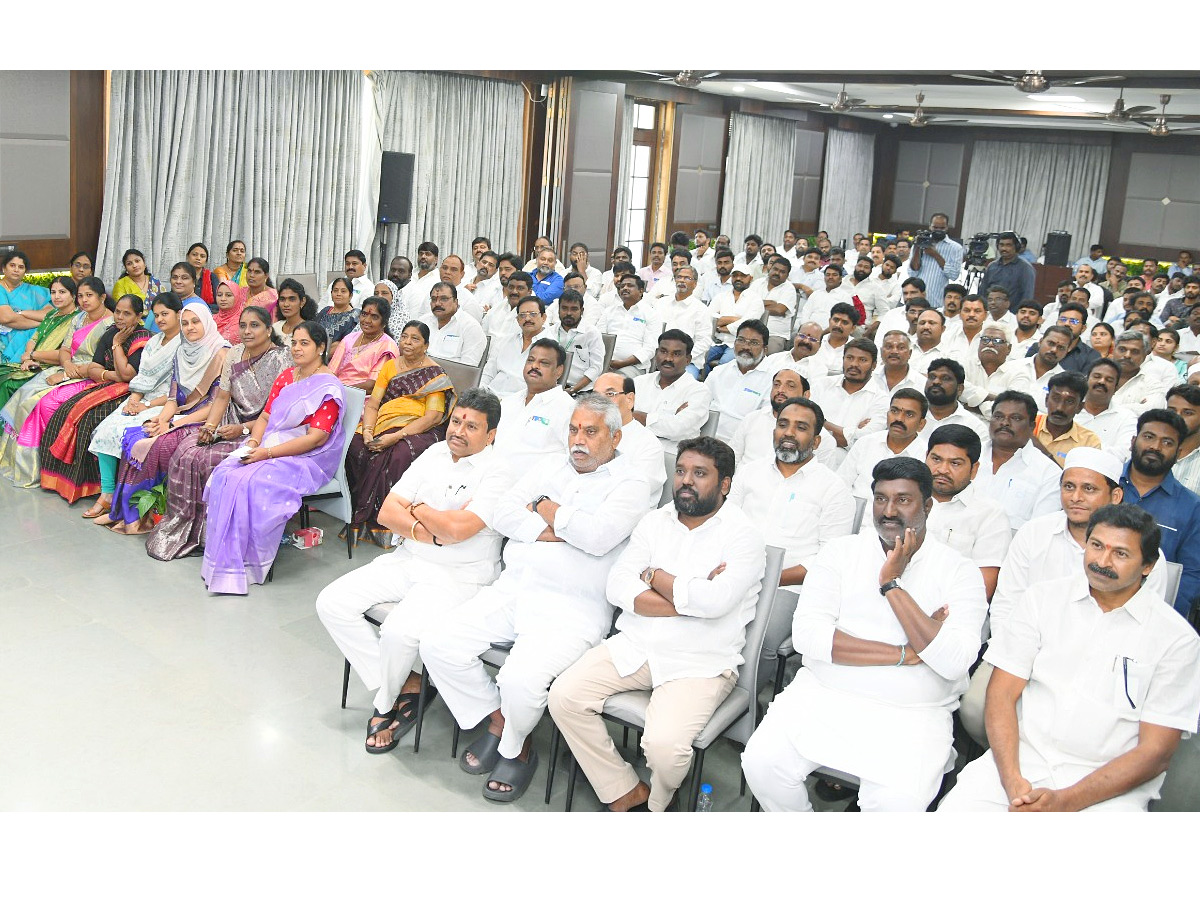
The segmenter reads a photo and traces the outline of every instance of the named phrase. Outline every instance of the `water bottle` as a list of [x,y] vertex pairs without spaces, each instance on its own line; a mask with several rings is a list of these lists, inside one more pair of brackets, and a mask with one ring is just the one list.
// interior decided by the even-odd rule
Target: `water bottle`
[[697,800],[696,812],[711,812],[713,805],[713,789],[710,783],[702,783],[699,796]]

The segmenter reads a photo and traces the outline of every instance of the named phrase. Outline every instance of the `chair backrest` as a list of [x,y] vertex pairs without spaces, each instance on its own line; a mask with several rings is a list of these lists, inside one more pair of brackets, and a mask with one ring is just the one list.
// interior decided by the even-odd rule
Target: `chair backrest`
[[570,373],[575,361],[575,351],[568,351],[566,355],[566,361],[564,365],[563,373],[558,382],[559,387],[564,387],[567,385]]
[[700,434],[705,436],[716,437],[720,415],[719,411],[710,411],[709,416],[700,430]]
[[664,465],[666,473],[666,478],[660,498],[659,507],[672,500],[673,494],[673,482],[677,458],[675,453],[664,451]]
[[611,333],[602,333],[602,340],[605,352],[601,373],[608,371],[615,347],[617,336]]
[[485,339],[485,348],[478,364],[481,369],[485,366],[490,352],[490,348],[492,341],[492,337],[489,333]]
[[344,390],[345,397],[343,427],[343,445],[338,465],[333,478],[312,496],[322,499],[305,499],[309,505],[347,524],[352,517],[352,508],[350,495],[344,472],[344,463],[357,426],[361,419],[366,399],[366,392],[357,388],[346,386]]
[[760,320],[764,325],[768,324],[768,320],[770,316],[770,312],[765,310],[764,309],[764,313],[760,316]]
[[344,269],[333,270],[327,271],[324,284],[327,286],[331,283],[334,278],[339,277],[345,277],[345,270]]
[[318,276],[314,273],[301,273],[299,274],[281,274],[274,277],[274,281],[277,287],[286,279],[292,279],[301,284],[307,295],[319,303],[322,297],[324,292],[318,280]]
[[858,534],[863,523],[867,502],[866,498],[860,497],[855,497],[855,510],[852,525],[852,534]]
[[742,650],[743,662],[738,671],[738,686],[745,688],[749,695],[749,714],[738,719],[725,734],[732,740],[744,744],[757,726],[759,719],[759,706],[757,696],[758,676],[768,624],[771,618],[783,569],[784,553],[783,548],[767,545],[766,550],[766,563],[753,618],[747,627],[745,644]]
[[463,363],[446,360],[430,356],[436,363],[441,366],[450,378],[457,394],[461,395],[465,391],[479,386],[483,370],[483,366],[470,366]]
[[1174,606],[1180,584],[1183,568],[1181,564],[1172,562],[1166,562],[1166,591],[1165,598],[1170,606]]

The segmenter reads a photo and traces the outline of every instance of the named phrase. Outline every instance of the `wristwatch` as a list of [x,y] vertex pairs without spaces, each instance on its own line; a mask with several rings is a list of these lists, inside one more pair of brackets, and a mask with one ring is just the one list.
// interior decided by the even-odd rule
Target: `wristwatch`
[[531,506],[531,510],[535,513],[539,512],[538,511],[538,505],[544,500],[549,499],[548,495],[543,494],[534,499]]
[[248,424],[243,424],[242,435],[243,437],[250,436],[251,430]]
[[652,586],[653,578],[657,571],[657,567],[647,567],[642,574],[642,580],[648,587]]
[[880,594],[885,596],[890,591],[897,588],[904,589],[899,577],[891,579],[880,587]]

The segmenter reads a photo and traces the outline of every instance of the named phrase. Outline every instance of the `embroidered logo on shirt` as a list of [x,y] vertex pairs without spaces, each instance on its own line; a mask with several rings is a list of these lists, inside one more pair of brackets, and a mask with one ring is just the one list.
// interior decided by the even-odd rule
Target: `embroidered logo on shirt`
[[744,387],[744,391],[755,395],[756,396],[762,396],[761,392],[753,389],[749,387]]
[[534,422],[549,426],[550,423],[548,419],[544,417],[538,415],[534,415],[529,418],[528,422]]

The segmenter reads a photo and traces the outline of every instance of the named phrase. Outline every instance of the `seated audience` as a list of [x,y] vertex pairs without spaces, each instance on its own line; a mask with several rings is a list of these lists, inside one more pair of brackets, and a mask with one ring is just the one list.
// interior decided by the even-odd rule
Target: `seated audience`
[[[271,312],[276,310],[279,297],[269,278],[270,267],[267,261],[259,256],[249,260],[246,265],[246,285],[237,289],[238,297],[243,306],[254,305],[261,306]],[[311,311],[315,317],[317,307],[315,301],[306,297],[301,287],[298,294],[311,304]]]
[[568,287],[557,302],[559,318],[557,325],[550,330],[549,336],[562,346],[570,359],[570,368],[567,375],[565,388],[572,396],[591,389],[602,372],[605,350],[602,336],[595,326],[584,322],[585,294]]
[[925,376],[915,372],[910,364],[912,353],[912,341],[906,333],[898,330],[892,330],[885,334],[879,346],[882,366],[877,368],[872,377],[872,382],[890,394],[905,388],[923,391],[926,380]]
[[417,318],[427,324],[430,329],[429,355],[435,358],[471,366],[479,366],[487,346],[487,338],[479,321],[460,307],[458,287],[443,281],[432,286],[427,307]]
[[633,416],[636,399],[634,379],[607,371],[596,380],[595,393],[605,396],[616,404],[621,416],[621,443],[620,456],[624,458],[626,465],[636,471],[648,486],[648,508],[658,507],[667,476],[662,447],[658,438]]
[[[202,242],[195,242],[189,248],[186,255],[186,261],[192,266],[196,276],[196,293],[210,307],[210,311],[216,312],[216,292],[221,280],[214,272],[207,268],[209,260],[209,252],[207,246]],[[89,261],[89,270],[86,274],[91,274]],[[82,254],[85,259],[87,254]]]
[[285,279],[281,284],[274,312],[274,330],[286,343],[294,328],[303,322],[314,321],[317,315],[316,303],[304,292],[304,288],[293,279]]
[[[390,547],[390,534],[377,524],[377,515],[390,490],[417,457],[445,436],[444,424],[453,407],[456,393],[448,375],[428,354],[429,329],[425,323],[413,320],[401,333],[398,358],[384,361],[365,405],[361,423],[357,426],[345,459],[346,480],[351,496],[354,515],[348,527],[365,529],[379,546]],[[362,313],[366,317],[370,302],[380,302],[368,297]]]
[[224,264],[216,267],[214,271],[219,280],[226,280],[237,286],[242,287],[246,286],[247,282],[246,268],[245,264],[247,249],[244,241],[236,239],[227,244],[226,255],[226,260]]
[[122,255],[122,264],[125,274],[116,281],[112,288],[110,296],[118,300],[127,295],[135,296],[142,301],[143,312],[147,310],[154,297],[166,290],[166,286],[149,272],[145,258],[141,251],[131,248]]
[[[692,765],[692,742],[736,683],[748,623],[753,619],[764,569],[764,545],[750,517],[728,499],[735,463],[730,448],[710,437],[701,437],[681,443],[674,478],[673,502],[642,517],[607,576],[607,600],[620,611],[614,635],[588,651],[552,683],[549,694],[550,713],[600,800],[614,811],[665,811]],[[651,775],[648,785],[618,753],[599,714],[607,697],[631,690],[649,691],[652,697],[641,743]]]
[[929,363],[948,354],[943,347],[943,337],[945,333],[945,324],[944,315],[938,309],[927,309],[920,312],[917,319],[916,340],[911,348],[910,365],[917,374],[927,373]]
[[[791,348],[765,357],[761,365],[764,370],[774,373],[782,368],[786,368],[807,378],[815,377],[812,371],[816,362],[815,356],[822,347],[823,328],[813,322],[806,322],[799,327],[793,339]],[[829,374],[822,366],[816,364],[817,375]]]
[[1083,565],[1063,579],[1037,583],[1021,597],[1007,626],[995,635],[984,658],[995,666],[988,685],[985,715],[990,751],[967,766],[939,808],[950,811],[983,810],[1003,811],[1144,810],[1156,796],[1181,735],[1195,731],[1200,709],[1200,639],[1145,583],[1157,560],[1159,528],[1149,513],[1111,504],[1092,514],[1087,527]]
[[1034,352],[1019,362],[1025,366],[1026,377],[1032,382],[1032,388],[1026,392],[1036,401],[1039,412],[1045,413],[1046,395],[1049,389],[1049,380],[1065,371],[1061,364],[1069,339],[1067,329],[1063,326],[1051,326],[1046,329],[1038,343]]
[[1117,386],[1112,395],[1112,405],[1128,408],[1139,414],[1149,409],[1163,407],[1165,403],[1165,393],[1169,385],[1164,385],[1163,380],[1150,372],[1146,364],[1151,342],[1147,336],[1137,331],[1127,330],[1118,335],[1114,357],[1121,371]]
[[[793,623],[793,642],[804,663],[791,684],[775,699],[742,755],[742,767],[749,787],[766,811],[811,810],[805,778],[821,765],[852,774],[860,779],[859,804],[864,811],[887,810],[922,811],[931,803],[953,756],[951,715],[967,685],[967,670],[976,658],[987,607],[981,575],[971,562],[927,533],[926,521],[933,504],[930,471],[918,459],[898,458],[879,462],[874,474],[872,520],[875,528],[833,540],[822,549],[810,565]],[[907,665],[912,670],[901,674],[893,670]]]
[[739,468],[750,462],[762,459],[767,460],[773,459],[775,455],[773,434],[778,416],[784,402],[791,397],[809,397],[809,384],[807,379],[790,369],[784,368],[777,371],[772,379],[769,405],[759,407],[748,413],[738,426],[730,442]]
[[41,371],[57,364],[59,359],[59,351],[72,329],[72,322],[79,310],[76,304],[77,286],[74,280],[66,276],[57,276],[50,283],[49,290],[51,309],[27,338],[16,361],[0,363],[0,408],[6,405],[9,399],[24,383],[33,378]]
[[[483,796],[503,803],[519,800],[531,781],[538,762],[530,737],[545,708],[550,683],[606,635],[612,616],[605,592],[607,576],[635,525],[647,511],[645,482],[619,457],[620,413],[610,399],[592,393],[578,400],[570,420],[570,456],[556,464],[533,467],[498,502],[492,526],[509,539],[504,551],[505,568],[497,579],[423,635],[421,654],[430,676],[461,728],[487,723],[484,732],[466,748],[459,765],[468,774],[491,776],[483,785]],[[512,649],[494,682],[478,656],[496,642],[512,642]]]
[[240,320],[242,311],[245,307],[244,302],[239,301],[236,285],[227,280],[223,280],[218,283],[214,293],[215,301],[214,320],[219,334],[234,346],[240,339]]
[[674,270],[674,280],[675,290],[658,301],[655,308],[665,330],[677,329],[693,337],[693,350],[688,372],[697,378],[703,368],[708,349],[712,346],[713,313],[702,301],[697,292],[697,273],[692,265],[683,265]]
[[352,305],[354,286],[348,277],[336,277],[329,287],[330,302],[321,309],[315,320],[324,327],[332,342],[336,345],[358,327],[358,314],[362,304],[362,300],[374,295],[374,284],[369,293],[364,296],[357,305]]
[[341,458],[343,446],[344,387],[323,364],[328,340],[319,324],[305,321],[292,330],[293,368],[285,369],[272,386],[263,411],[236,455],[231,454],[215,468],[202,495],[207,507],[207,532],[201,575],[211,593],[247,594],[249,583],[262,584],[271,570],[287,520],[297,511],[304,496],[321,488],[332,478]]
[[43,320],[54,308],[47,289],[24,281],[29,262],[27,255],[21,250],[11,250],[4,255],[0,270],[3,274],[0,278],[0,363],[11,364],[18,362],[27,343]]
[[490,389],[501,399],[522,389],[522,369],[531,347],[538,339],[551,337],[551,333],[546,324],[547,319],[544,304],[538,297],[531,295],[520,299],[516,307],[515,317],[519,326],[519,331],[495,338],[480,380],[480,386]]
[[540,338],[530,346],[522,374],[525,390],[516,392],[501,399],[501,419],[495,442],[496,451],[518,478],[546,463],[555,464],[567,447],[568,428],[574,404],[559,384],[566,361],[565,350],[552,339]]
[[829,315],[828,331],[821,339],[818,347],[808,365],[813,379],[823,376],[839,376],[843,374],[845,349],[854,335],[861,317],[853,305],[847,302],[837,302],[831,309]]
[[147,555],[165,561],[193,554],[204,545],[208,507],[202,497],[211,472],[250,435],[251,427],[261,415],[272,387],[284,370],[292,365],[292,355],[272,329],[269,315],[262,307],[249,307],[242,311],[239,341],[225,355],[214,400],[206,409],[206,419],[199,429],[183,429],[166,469],[167,512],[146,541]]
[[994,398],[1008,389],[1033,394],[1034,378],[1029,367],[1023,359],[1011,359],[1012,332],[1008,325],[1003,323],[989,322],[982,328],[976,354],[968,358],[963,365],[966,378],[961,396],[962,403],[969,408],[977,411],[986,418],[990,414]]
[[641,278],[632,274],[623,274],[618,283],[619,302],[605,308],[599,326],[601,332],[616,335],[616,341],[608,369],[634,378],[646,372],[655,351],[655,342],[662,329],[661,322],[651,300],[642,296],[646,286]]
[[656,370],[634,378],[636,399],[632,416],[657,436],[664,452],[675,454],[678,441],[698,436],[709,416],[712,397],[708,387],[693,376],[689,361],[694,358],[694,344],[690,335],[680,329],[668,329],[659,336],[655,359]]
[[837,469],[839,475],[851,490],[853,497],[870,500],[873,468],[882,460],[901,455],[916,459],[924,459],[926,440],[919,439],[928,414],[929,403],[925,395],[909,386],[896,390],[890,397],[885,430],[862,435],[855,443]]
[[410,313],[418,315],[427,309],[431,290],[434,284],[441,280],[439,266],[440,250],[437,244],[430,241],[423,241],[417,247],[417,270],[412,273],[410,282],[402,288],[402,298],[406,308]]
[[1116,455],[1123,460],[1128,459],[1130,446],[1136,431],[1137,415],[1133,409],[1112,405],[1112,397],[1119,381],[1121,370],[1119,365],[1111,359],[1095,360],[1086,372],[1088,389],[1081,408],[1076,416],[1076,420],[1099,437],[1103,449]]
[[711,368],[731,362],[736,355],[736,334],[744,321],[760,320],[765,311],[761,293],[753,286],[753,276],[747,271],[751,266],[744,264],[734,266],[730,279],[730,288],[714,297],[710,307],[713,322],[715,339],[706,360]]
[[[377,516],[383,525],[404,538],[394,550],[335,580],[320,592],[315,606],[320,620],[365,686],[376,692],[364,747],[368,753],[388,753],[415,724],[420,678],[415,669],[423,635],[500,574],[501,535],[492,528],[497,501],[507,488],[507,473],[491,447],[500,417],[499,401],[488,391],[474,388],[460,395],[447,425],[447,437],[417,458],[391,489]],[[397,601],[378,632],[362,616],[372,605]]]
[[772,375],[761,367],[769,334],[765,325],[756,318],[740,323],[734,345],[736,355],[733,364],[715,367],[704,383],[712,395],[712,409],[721,414],[717,423],[716,436],[726,442],[730,441],[742,419],[750,412],[768,400]]
[[328,368],[345,385],[368,391],[372,390],[383,367],[388,363],[397,359],[400,352],[396,341],[386,330],[386,324],[390,319],[390,309],[386,300],[372,295],[365,298],[358,314],[358,327],[337,344],[330,357]]
[[865,434],[882,429],[889,403],[889,392],[878,387],[871,377],[877,361],[878,349],[874,343],[862,337],[848,342],[844,352],[842,374],[815,378],[811,382],[811,397],[821,408],[825,416],[824,429],[830,436],[818,452],[818,458],[834,470],[839,466],[856,440]]
[[1189,430],[1187,435],[1179,445],[1176,462],[1172,466],[1172,473],[1179,482],[1194,493],[1200,494],[1200,453],[1195,452],[1200,448],[1200,389],[1194,384],[1181,384],[1174,387],[1167,393],[1167,408],[1180,416]]
[[1051,512],[1058,508],[1058,486],[1061,470],[1049,457],[1038,449],[1033,440],[1033,431],[1038,409],[1030,395],[1011,391],[1003,393],[996,398],[988,425],[989,437],[982,450],[976,481],[983,493],[1000,503],[1006,511],[1010,529],[1014,532],[1033,517]]
[[1098,435],[1074,421],[1088,390],[1086,378],[1076,372],[1063,371],[1049,379],[1046,400],[1046,413],[1040,413],[1035,421],[1034,438],[1060,467],[1070,450],[1080,446],[1102,448]]

